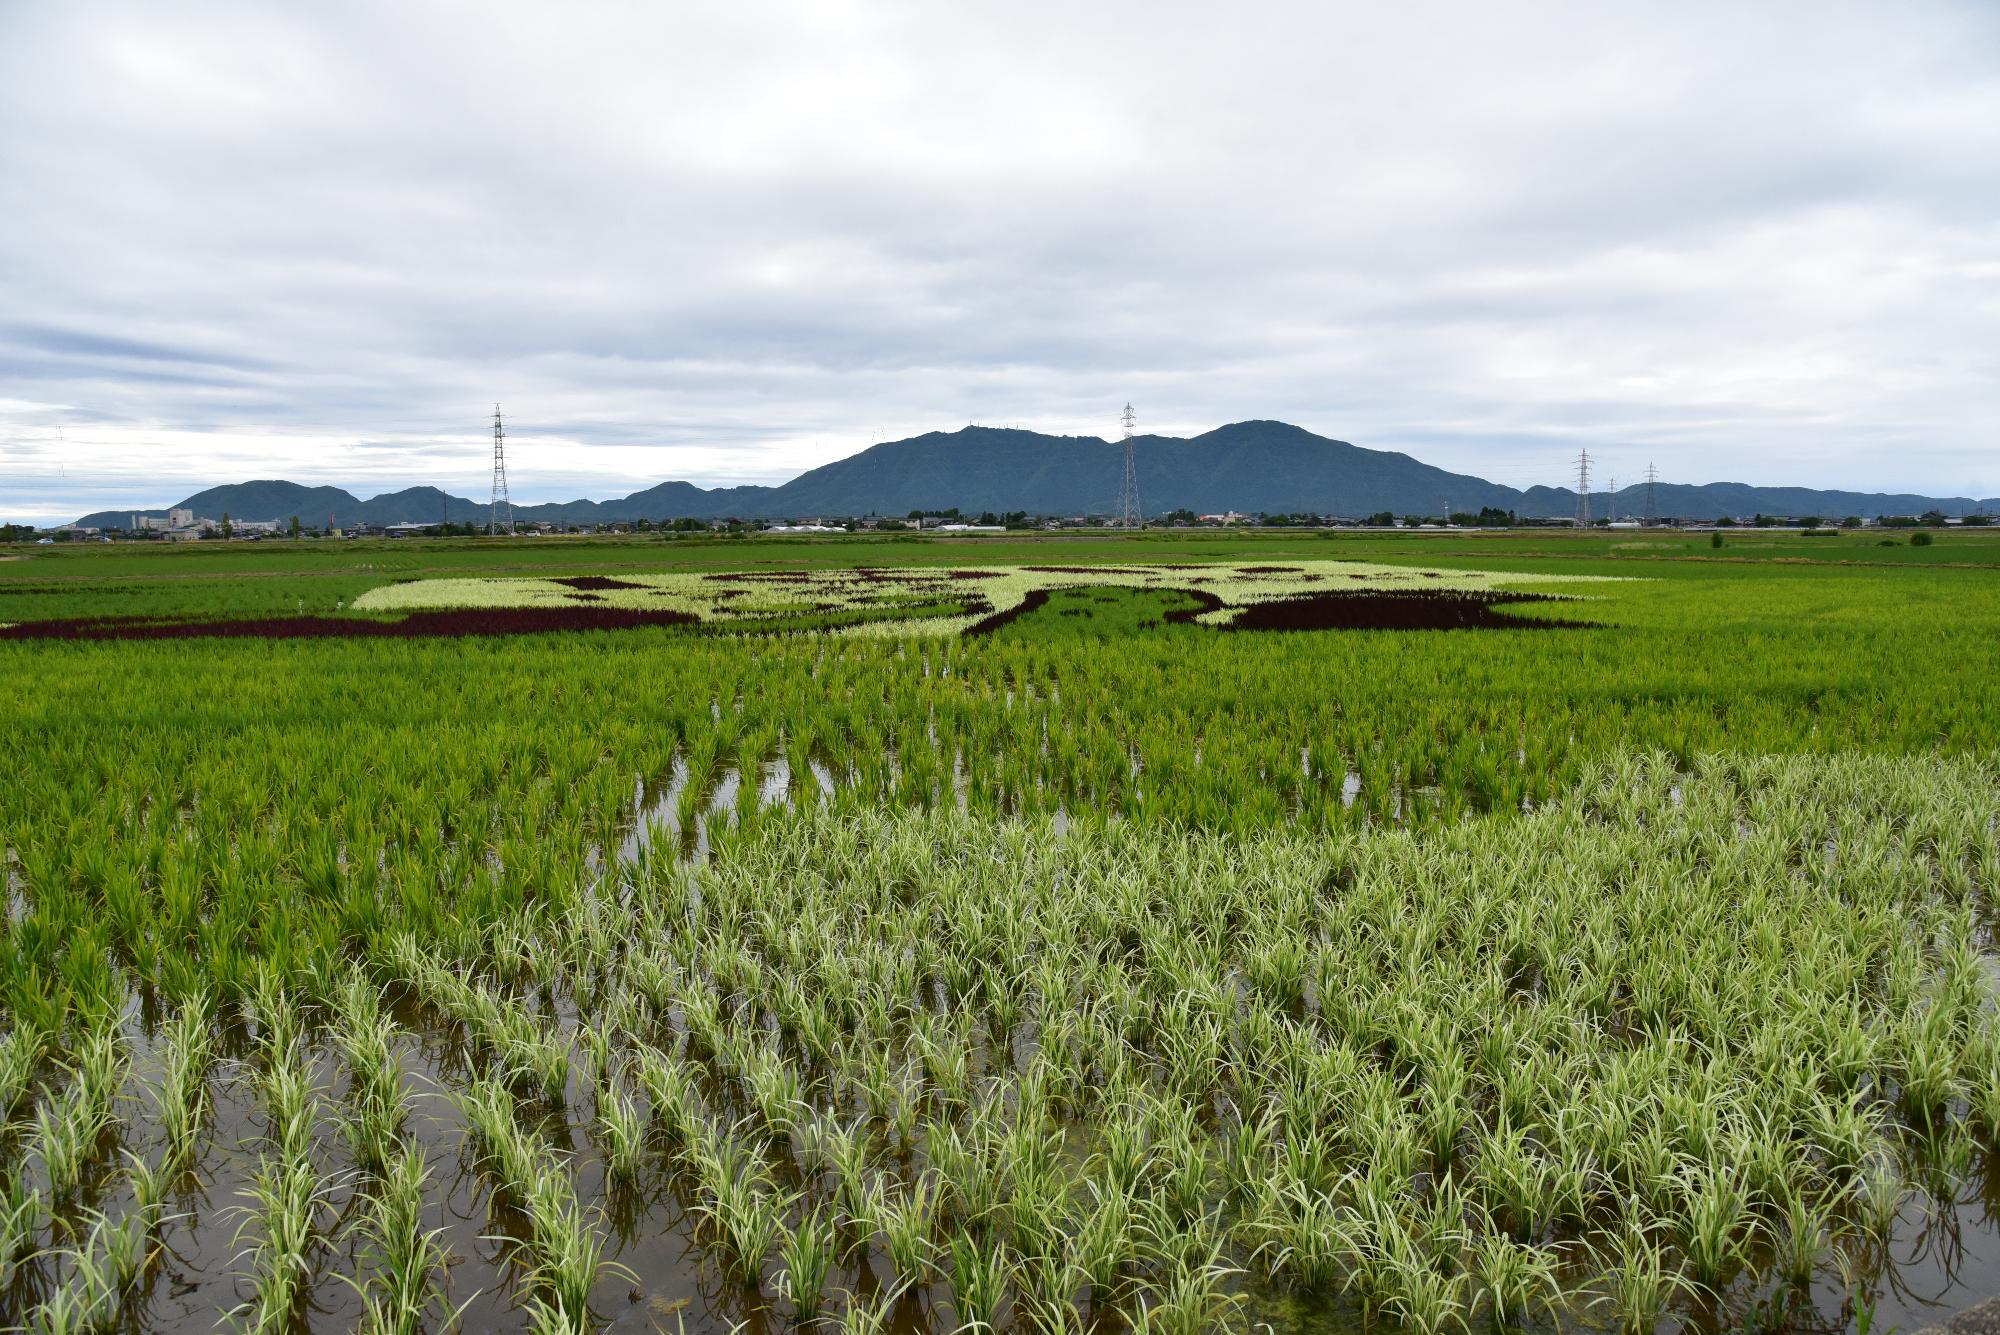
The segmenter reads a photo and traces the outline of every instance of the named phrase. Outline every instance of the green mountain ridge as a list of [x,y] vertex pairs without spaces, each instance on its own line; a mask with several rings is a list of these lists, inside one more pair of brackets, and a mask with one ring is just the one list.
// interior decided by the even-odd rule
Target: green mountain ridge
[[[1122,446],[1116,442],[1003,428],[972,426],[879,444],[778,485],[706,489],[683,481],[665,481],[622,498],[515,505],[517,519],[563,523],[735,518],[755,520],[906,514],[915,510],[1073,515],[1115,512],[1122,479]],[[1436,514],[1447,502],[1455,512],[1491,507],[1537,517],[1575,514],[1577,494],[1568,488],[1517,489],[1429,465],[1403,453],[1366,449],[1277,421],[1245,421],[1185,439],[1150,435],[1134,439],[1142,509],[1151,516],[1182,508],[1204,513]],[[488,505],[421,485],[363,500],[340,488],[261,480],[208,488],[178,503],[204,517],[287,521],[296,514],[306,526],[485,521]],[[2000,510],[2000,500],[1713,483],[1656,485],[1653,500],[1658,515],[1706,519],[1759,512],[1783,515],[1961,514]],[[1639,514],[1646,504],[1644,484],[1592,495],[1595,513]],[[82,526],[125,527],[133,514],[165,516],[162,510],[100,511],[75,521]]]

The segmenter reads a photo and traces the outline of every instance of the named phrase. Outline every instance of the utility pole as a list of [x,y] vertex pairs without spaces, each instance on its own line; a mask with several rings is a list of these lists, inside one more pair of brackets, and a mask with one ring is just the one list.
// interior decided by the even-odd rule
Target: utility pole
[[1580,451],[1577,463],[1577,523],[1579,528],[1588,529],[1591,521],[1590,502],[1590,493],[1589,456],[1586,448]]

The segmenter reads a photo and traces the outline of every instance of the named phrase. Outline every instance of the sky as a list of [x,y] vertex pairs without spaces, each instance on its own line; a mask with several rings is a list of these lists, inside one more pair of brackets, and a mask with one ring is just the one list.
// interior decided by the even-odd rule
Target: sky
[[1761,3],[1005,3],[127,5],[0,0],[0,519],[55,521],[100,508],[165,505],[207,485],[272,476],[372,493],[423,483],[485,497],[494,402],[507,412],[511,487],[518,501],[616,497],[672,477],[707,485],[779,481],[877,442],[974,423],[1113,437],[1128,399],[1144,431],[1187,436],[1232,421],[1268,417],[1515,486],[1564,485],[1587,447],[1597,480],[1735,481],[1977,496],[2000,494],[2000,4],[1765,0]]

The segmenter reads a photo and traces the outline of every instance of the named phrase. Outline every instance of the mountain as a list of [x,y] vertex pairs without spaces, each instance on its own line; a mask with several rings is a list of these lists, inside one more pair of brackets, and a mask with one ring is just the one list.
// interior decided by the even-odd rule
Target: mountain
[[[580,500],[515,507],[522,520],[574,523],[728,517],[751,519],[901,515],[917,509],[1069,515],[1115,511],[1122,480],[1122,446],[1115,442],[1000,428],[970,427],[879,444],[778,485],[704,489],[683,481],[663,482],[618,500]],[[1143,509],[1151,515],[1171,510],[1268,512],[1437,514],[1442,507],[1475,512],[1486,505],[1532,517],[1574,515],[1578,498],[1570,489],[1537,487],[1522,491],[1428,465],[1406,454],[1362,448],[1277,421],[1246,421],[1186,439],[1145,435],[1134,440]],[[482,521],[487,505],[422,486],[361,500],[343,489],[266,480],[209,488],[178,504],[205,517],[284,521],[296,514],[306,526],[405,523]],[[1761,512],[1787,516],[1994,512],[2000,500],[1713,484],[1658,484],[1654,504],[1659,515],[1705,519]],[[1593,513],[1639,514],[1645,507],[1644,485],[1592,495]],[[133,513],[164,517],[165,510],[99,512],[76,521],[83,526],[126,527]]]

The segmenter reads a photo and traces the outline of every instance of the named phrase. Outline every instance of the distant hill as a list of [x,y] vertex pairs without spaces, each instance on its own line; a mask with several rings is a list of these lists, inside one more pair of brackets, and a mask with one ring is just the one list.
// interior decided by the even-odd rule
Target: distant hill
[[[1103,440],[988,427],[970,427],[879,444],[778,485],[707,489],[682,481],[666,481],[618,500],[588,500],[516,506],[520,519],[567,523],[722,518],[762,519],[906,514],[918,508],[1067,515],[1115,511],[1122,475],[1122,447]],[[1570,489],[1538,487],[1523,491],[1428,465],[1406,454],[1362,448],[1277,421],[1246,421],[1187,439],[1143,435],[1134,442],[1141,497],[1148,515],[1185,507],[1200,512],[1373,514],[1435,514],[1447,501],[1456,512],[1493,507],[1531,517],[1574,515],[1577,495]],[[362,500],[343,489],[269,480],[209,488],[178,504],[208,518],[285,521],[295,514],[308,526],[429,522],[479,522],[487,515],[487,504],[419,486]],[[1823,516],[2000,512],[2000,498],[1936,497],[1710,483],[1658,485],[1654,500],[1661,516],[1707,519],[1756,513]],[[134,513],[164,517],[163,510],[98,512],[76,521],[84,526],[125,527]],[[1621,516],[1643,511],[1644,486],[1622,488],[1614,500]],[[1613,497],[1596,492],[1592,512],[1606,514]]]

